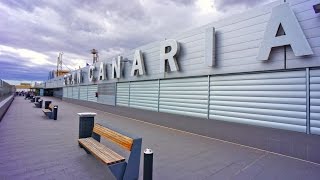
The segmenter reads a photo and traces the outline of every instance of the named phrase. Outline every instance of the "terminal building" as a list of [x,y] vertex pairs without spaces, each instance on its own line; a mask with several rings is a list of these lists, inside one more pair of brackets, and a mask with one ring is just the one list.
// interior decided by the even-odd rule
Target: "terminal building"
[[193,124],[205,127],[211,122],[213,128],[215,122],[224,122],[231,123],[235,126],[249,125],[255,128],[277,129],[308,134],[307,136],[320,135],[320,15],[314,8],[320,1],[316,0],[279,0],[244,13],[202,26],[177,35],[139,47],[113,58],[103,59],[90,66],[71,72],[64,76],[56,77],[45,82],[45,90],[53,90],[55,96],[60,97],[66,101],[94,107],[117,108],[126,108],[138,111],[142,110],[180,115],[193,119]]

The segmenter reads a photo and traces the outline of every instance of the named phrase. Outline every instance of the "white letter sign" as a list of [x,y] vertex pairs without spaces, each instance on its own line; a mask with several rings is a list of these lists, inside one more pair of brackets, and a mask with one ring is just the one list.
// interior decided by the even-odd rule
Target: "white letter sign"
[[93,71],[95,67],[93,66],[89,66],[88,73],[88,78],[89,82],[92,82],[93,78]]
[[136,50],[135,53],[133,62],[131,72],[131,76],[135,76],[136,74],[139,75],[144,75],[145,73],[145,69],[144,62],[143,58],[142,53],[140,50]]
[[117,60],[114,59],[112,62],[112,79],[118,78],[118,80],[121,76],[121,64],[122,56],[118,56]]
[[99,72],[99,77],[98,75],[99,79],[100,80],[105,80],[105,67],[103,62],[100,63]]
[[80,84],[81,82],[81,70],[80,68],[77,72],[77,84]]
[[[266,30],[264,34],[264,38],[260,47],[259,52],[257,58],[259,60],[268,60],[272,47],[284,46],[285,45],[290,45],[296,57],[297,56],[309,55],[313,54],[312,50],[293,12],[289,7],[288,3],[285,3],[273,8],[270,20],[269,21]],[[278,30],[280,25],[284,28],[285,35],[280,36],[276,36]]]
[[176,56],[178,55],[180,48],[180,47],[177,41],[172,39],[167,40],[163,41],[160,44],[160,72],[166,72],[166,68],[165,67],[167,61],[171,71],[179,71],[179,68],[177,62]]

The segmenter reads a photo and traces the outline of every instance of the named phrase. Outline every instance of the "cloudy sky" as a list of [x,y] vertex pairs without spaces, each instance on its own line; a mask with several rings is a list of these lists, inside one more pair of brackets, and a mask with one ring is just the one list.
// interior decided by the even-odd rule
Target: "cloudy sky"
[[85,66],[86,62],[92,63],[90,49],[99,49],[99,59],[105,59],[153,41],[163,39],[171,34],[176,34],[192,28],[206,24],[246,10],[263,3],[266,3],[271,0],[147,0],[66,0],[62,1],[52,0],[0,0],[0,78],[14,84],[19,82],[42,81],[47,80],[49,71],[56,69],[56,62],[59,52],[63,52],[64,69],[72,69]]

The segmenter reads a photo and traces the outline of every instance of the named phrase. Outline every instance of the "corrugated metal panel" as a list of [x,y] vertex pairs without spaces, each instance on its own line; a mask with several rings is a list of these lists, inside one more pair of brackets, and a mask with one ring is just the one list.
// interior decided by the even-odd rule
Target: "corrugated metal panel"
[[87,92],[87,86],[79,86],[79,99],[82,100],[87,101],[88,100],[87,95],[88,97]]
[[312,134],[316,134],[320,135],[320,71],[319,69],[317,70],[310,70],[310,130]]
[[313,9],[313,5],[318,4],[320,0],[287,0],[291,8],[294,12],[307,40],[313,51],[314,55],[302,56],[295,56],[290,45],[286,50],[286,61],[287,59],[286,66],[288,68],[294,68],[309,67],[320,66],[320,37],[319,14],[315,13]]
[[64,87],[63,90],[63,97],[67,98],[68,96],[68,91],[67,87]]
[[305,71],[292,71],[290,72],[279,72],[255,74],[250,74],[223,76],[214,76],[210,78],[210,119],[219,120],[269,127],[295,131],[306,132],[306,84]]
[[99,95],[115,95],[115,92],[116,88],[115,90],[116,83],[107,83],[103,84],[99,84],[98,87],[98,91]]
[[176,79],[164,80],[160,80],[160,93],[159,112],[165,112],[177,114],[193,116],[205,118],[207,117],[208,95],[208,77],[199,77],[195,78]]
[[73,97],[72,94],[72,87],[68,87],[67,90],[68,88],[68,96],[66,97],[71,98]]
[[116,105],[119,106],[129,106],[129,85],[130,87],[129,83],[117,83],[117,90],[116,95],[117,93],[116,100]]
[[131,82],[130,87],[130,107],[131,107],[150,110],[157,111],[158,109],[158,88],[159,84],[158,80],[154,80],[156,81],[145,81],[135,82]]
[[100,103],[115,106],[115,98],[116,87],[115,89],[116,84],[114,83],[107,83],[103,84],[99,84],[98,87],[98,94],[99,92],[98,99],[98,103]]
[[63,89],[61,88],[57,88],[53,89],[53,96],[58,98],[62,98],[63,94]]
[[74,88],[73,86],[72,94],[72,98],[75,99],[79,99],[79,87],[75,86]]
[[92,86],[87,86],[88,90],[88,101],[97,102],[96,92],[98,91],[98,86],[96,85],[90,85]]

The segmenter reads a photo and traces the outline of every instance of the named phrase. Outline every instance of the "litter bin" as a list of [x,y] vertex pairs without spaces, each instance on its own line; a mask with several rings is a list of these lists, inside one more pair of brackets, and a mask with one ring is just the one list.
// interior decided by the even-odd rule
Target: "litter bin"
[[42,108],[43,104],[43,100],[41,99],[39,102],[39,108]]
[[45,101],[45,109],[49,109],[50,102],[51,104],[52,102],[52,101]]
[[90,112],[85,112],[81,113],[78,113],[79,117],[79,139],[82,138],[84,138],[91,137],[94,125],[94,118],[96,115],[96,113]]

